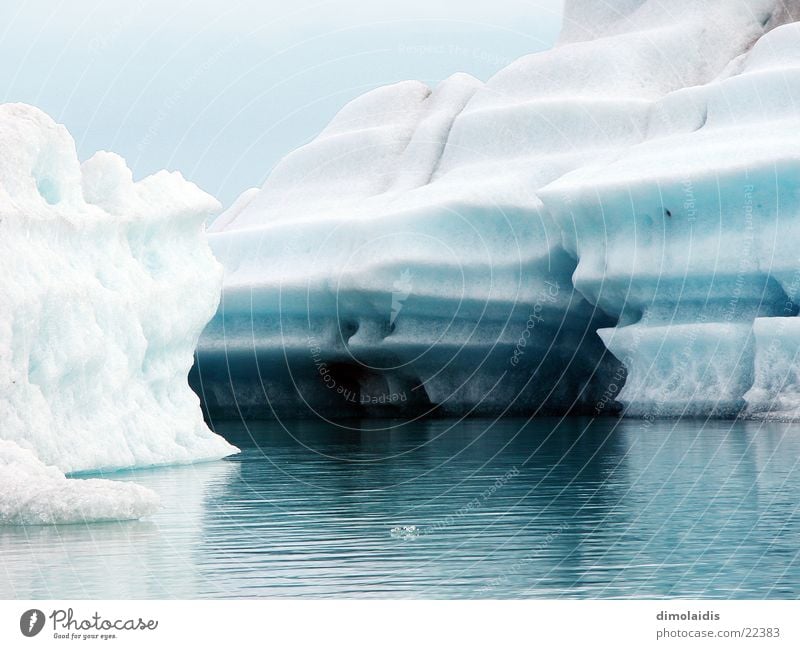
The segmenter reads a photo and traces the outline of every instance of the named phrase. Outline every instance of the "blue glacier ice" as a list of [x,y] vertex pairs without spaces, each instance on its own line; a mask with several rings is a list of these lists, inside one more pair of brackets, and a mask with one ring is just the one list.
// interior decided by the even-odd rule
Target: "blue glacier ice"
[[0,439],[0,525],[27,525],[60,524],[135,519],[154,513],[159,508],[160,499],[152,490],[136,484],[96,478],[68,479],[56,466],[48,466],[41,462],[33,452],[13,442]]
[[797,247],[800,39],[798,3],[775,0],[623,0],[567,0],[561,40],[551,51],[521,58],[484,83],[459,73],[432,88],[413,80],[379,88],[346,105],[317,138],[279,162],[262,188],[249,190],[211,225],[209,241],[225,272],[220,308],[200,339],[193,383],[211,417],[312,416],[606,412],[622,405],[630,415],[800,416],[800,373],[795,357],[800,339],[795,298],[800,280]]

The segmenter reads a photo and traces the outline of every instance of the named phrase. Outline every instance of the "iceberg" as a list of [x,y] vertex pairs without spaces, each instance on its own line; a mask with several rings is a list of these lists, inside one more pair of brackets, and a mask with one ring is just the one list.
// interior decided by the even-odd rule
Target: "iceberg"
[[32,452],[8,441],[0,439],[0,524],[25,525],[62,524],[137,519],[155,512],[160,504],[158,496],[151,490],[136,484],[104,479],[68,479],[57,467],[47,466],[38,460]]
[[236,450],[208,429],[187,379],[197,339],[219,302],[221,271],[206,242],[202,222],[219,208],[216,201],[176,173],[160,172],[136,183],[121,157],[102,151],[80,165],[71,135],[41,111],[23,104],[0,104],[0,285],[0,442],[0,521],[57,522],[137,516],[152,510],[155,496],[141,488],[107,482],[67,480],[63,474],[218,459]]
[[[780,417],[797,411],[799,391],[796,380],[798,259],[796,246],[798,201],[798,92],[800,77],[800,24],[794,23],[771,30],[728,70],[711,83],[668,95],[654,107],[653,118],[665,128],[613,159],[566,174],[539,193],[565,234],[565,245],[579,261],[573,278],[576,288],[592,302],[621,320],[615,328],[599,331],[607,347],[629,367],[628,381],[620,397],[631,414],[728,416],[771,412]],[[698,109],[696,120],[684,121],[687,103]]]
[[249,190],[209,226],[209,244],[226,270],[220,307],[200,338],[192,381],[209,417],[528,414],[577,411],[598,414],[623,407],[629,415],[778,416],[773,410],[800,414],[800,376],[793,353],[797,258],[792,252],[797,204],[797,78],[800,48],[797,5],[776,0],[622,0],[567,0],[560,42],[550,51],[521,58],[484,83],[459,73],[432,88],[413,80],[376,89],[346,105],[316,139],[282,159],[261,188]]

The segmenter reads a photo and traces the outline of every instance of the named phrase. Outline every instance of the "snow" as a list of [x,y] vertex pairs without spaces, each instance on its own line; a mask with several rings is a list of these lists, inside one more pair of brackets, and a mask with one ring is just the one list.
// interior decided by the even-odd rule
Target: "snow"
[[[0,225],[0,361],[0,439],[33,454],[9,464],[6,452],[1,467],[0,501],[7,520],[65,521],[74,518],[130,517],[152,510],[153,494],[96,482],[62,481],[62,474],[217,459],[236,450],[208,429],[187,379],[197,339],[218,304],[221,272],[206,243],[202,221],[219,208],[216,201],[176,173],[160,172],[135,183],[122,158],[102,151],[80,165],[69,132],[36,108],[19,104],[0,104]],[[30,483],[32,499],[28,504],[6,499],[22,480]],[[55,489],[64,493],[48,510],[42,504]]]
[[[221,306],[199,342],[199,370],[191,379],[214,416],[523,413],[594,408],[625,365],[629,376],[620,398],[630,414],[736,414],[747,404],[753,414],[775,400],[783,411],[794,407],[798,382],[780,383],[763,360],[769,319],[797,315],[784,312],[796,263],[791,244],[795,239],[797,122],[795,81],[800,45],[792,9],[779,0],[628,0],[617,3],[577,0],[567,3],[564,32],[557,48],[516,61],[484,84],[459,74],[431,89],[416,81],[373,90],[344,108],[316,140],[285,157],[258,192],[251,191],[214,223],[209,242],[226,271]],[[780,328],[780,344],[791,347],[792,326]]]

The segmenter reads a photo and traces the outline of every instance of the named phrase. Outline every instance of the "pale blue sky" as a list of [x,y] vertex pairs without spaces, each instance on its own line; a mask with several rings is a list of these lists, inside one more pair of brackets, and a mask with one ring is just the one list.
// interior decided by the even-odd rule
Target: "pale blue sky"
[[272,165],[289,151],[312,138],[348,99],[379,85],[413,77],[432,84],[460,70],[484,80],[516,57],[551,46],[559,31],[562,0],[412,0],[397,2],[361,0],[86,0],[2,0],[0,10],[0,100],[34,103],[71,129],[82,160],[98,149],[114,150],[124,156],[138,178],[164,167],[178,170],[228,205],[245,188],[262,184]]

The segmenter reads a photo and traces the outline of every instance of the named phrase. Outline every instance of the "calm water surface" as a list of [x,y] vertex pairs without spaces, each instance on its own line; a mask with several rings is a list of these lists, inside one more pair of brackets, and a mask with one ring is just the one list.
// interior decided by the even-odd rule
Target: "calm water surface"
[[380,597],[385,598],[602,598],[633,597],[794,598],[800,596],[800,426],[746,422],[670,422],[506,419],[501,421],[351,422],[345,428],[310,422],[270,423],[226,423],[216,428],[243,450],[239,456],[213,463],[112,474],[106,477],[139,482],[161,493],[164,509],[147,521],[49,527],[0,528],[0,598]]

